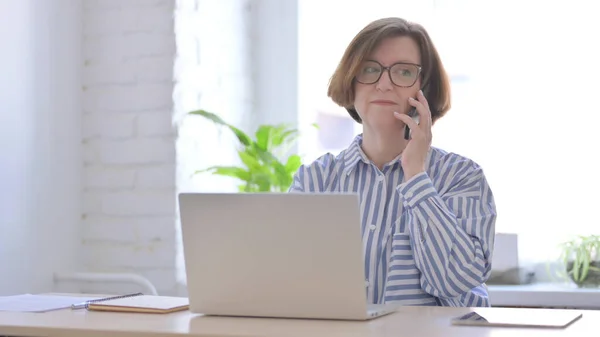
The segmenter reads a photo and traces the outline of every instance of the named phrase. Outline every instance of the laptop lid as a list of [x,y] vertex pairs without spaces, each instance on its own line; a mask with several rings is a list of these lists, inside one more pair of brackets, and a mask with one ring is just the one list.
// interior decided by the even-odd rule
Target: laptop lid
[[204,314],[276,317],[359,319],[366,315],[366,295],[360,224],[359,198],[356,194],[264,193],[252,194],[248,193],[181,193],[179,199],[190,311]]

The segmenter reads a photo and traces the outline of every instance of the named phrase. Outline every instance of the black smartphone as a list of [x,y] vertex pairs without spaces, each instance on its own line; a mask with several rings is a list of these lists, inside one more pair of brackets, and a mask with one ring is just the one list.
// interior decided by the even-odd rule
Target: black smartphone
[[[409,116],[418,124],[419,124],[420,116],[417,111],[415,107],[411,107],[411,108],[408,113],[408,117]],[[411,133],[410,126],[409,128],[407,124],[405,127],[404,134],[404,138],[408,141],[411,137]],[[428,96],[428,86],[426,86],[426,87],[422,89],[424,95],[427,100]]]
[[[408,115],[418,124],[419,122],[419,115],[415,107],[413,107],[409,110]],[[404,132],[404,137],[407,141],[408,140],[411,138],[411,131],[409,126],[407,125],[405,125]]]

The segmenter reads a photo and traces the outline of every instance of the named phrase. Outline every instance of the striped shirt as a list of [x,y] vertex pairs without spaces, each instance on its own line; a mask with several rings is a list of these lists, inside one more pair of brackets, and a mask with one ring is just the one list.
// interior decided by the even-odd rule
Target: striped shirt
[[496,210],[493,196],[482,170],[475,162],[459,155],[431,147],[427,159],[425,171],[404,182],[400,156],[379,169],[369,160],[361,149],[362,135],[358,135],[349,147],[336,156],[328,153],[309,164],[301,166],[295,176],[289,192],[321,192],[358,193],[360,202],[367,298],[369,303],[386,303],[393,302],[405,305],[468,306],[473,307],[490,306],[486,284],[490,274],[495,231]]

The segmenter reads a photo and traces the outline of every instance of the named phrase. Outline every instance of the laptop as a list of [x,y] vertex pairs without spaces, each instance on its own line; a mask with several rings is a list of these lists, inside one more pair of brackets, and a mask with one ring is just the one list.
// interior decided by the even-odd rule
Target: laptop
[[396,305],[367,305],[359,200],[357,194],[264,193],[180,193],[179,204],[190,311],[207,315],[255,317],[357,320],[366,320],[389,314],[397,309]]

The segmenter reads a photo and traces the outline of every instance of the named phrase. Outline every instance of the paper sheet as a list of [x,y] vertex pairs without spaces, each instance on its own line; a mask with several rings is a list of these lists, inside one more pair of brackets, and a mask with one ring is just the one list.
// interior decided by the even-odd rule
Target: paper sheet
[[24,294],[22,295],[4,296],[0,298],[0,311],[25,312],[44,312],[68,308],[75,304],[98,298],[99,297],[84,297],[52,295],[40,295]]

